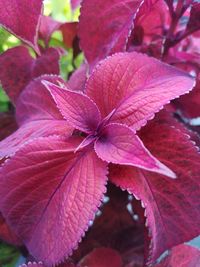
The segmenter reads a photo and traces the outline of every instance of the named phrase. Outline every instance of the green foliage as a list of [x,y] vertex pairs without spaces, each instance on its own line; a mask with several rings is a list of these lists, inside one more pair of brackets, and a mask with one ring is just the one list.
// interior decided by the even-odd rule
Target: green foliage
[[11,246],[7,245],[3,243],[0,243],[0,266],[5,267],[14,267],[18,260],[20,255],[19,251],[15,248]]

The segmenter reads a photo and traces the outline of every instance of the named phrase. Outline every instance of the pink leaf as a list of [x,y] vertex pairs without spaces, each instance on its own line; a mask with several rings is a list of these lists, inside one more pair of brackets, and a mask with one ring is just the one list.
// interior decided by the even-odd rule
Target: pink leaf
[[154,174],[147,171],[142,171],[132,167],[119,167],[113,166],[111,170],[110,177],[114,183],[122,188],[127,190],[141,200],[146,210],[147,224],[151,238],[151,242],[149,252],[148,262],[153,262],[159,257],[161,253],[170,248],[181,243],[188,241],[200,234],[199,226],[200,220],[199,206],[200,174],[200,156],[193,144],[188,139],[186,135],[164,123],[152,122],[141,132],[141,137],[144,143],[151,152],[161,161],[169,166],[177,175],[177,179],[173,180],[168,178],[162,177],[158,174]]
[[80,44],[89,63],[93,65],[100,60],[113,53],[123,51],[125,50],[128,38],[129,35],[133,27],[133,21],[137,12],[139,7],[143,1],[141,0],[126,1],[124,0],[109,0],[105,1],[93,0],[84,0],[82,3],[80,21],[79,26],[79,30]]
[[142,142],[136,134],[129,128],[123,125],[119,124],[110,124],[103,128],[101,133],[101,137],[96,141],[95,146],[95,150],[98,156],[103,160],[117,164],[124,165],[128,165],[137,167],[154,172],[160,173],[166,175],[175,179],[176,175],[172,171],[160,162],[153,157],[150,153],[145,147]]
[[22,46],[12,48],[0,55],[0,65],[4,66],[0,72],[0,81],[2,84],[3,88],[14,103],[15,103],[19,95],[32,78],[35,78],[43,74],[59,74],[59,61],[60,55],[57,49],[53,48],[48,49],[39,57],[35,59],[31,57],[27,48]]
[[70,0],[70,5],[71,3],[72,10],[74,10],[81,4],[82,0]]
[[178,246],[177,246],[172,249],[170,253],[165,259],[161,261],[161,263],[156,265],[155,267],[196,267],[200,266],[200,250],[189,245],[182,244]]
[[49,41],[53,32],[59,29],[62,24],[62,23],[57,21],[53,19],[49,16],[41,16],[39,31],[39,37],[44,40],[46,46],[48,46]]
[[64,84],[65,82],[59,76],[53,75],[44,75],[29,83],[29,84],[23,91],[18,99],[16,106],[16,116],[18,124],[21,125],[28,122],[37,120],[41,121],[42,120],[63,120],[63,117],[59,111],[57,107],[55,102],[50,93],[42,83],[43,80],[55,83],[56,84]]
[[83,94],[78,92],[71,91],[66,88],[62,88],[52,83],[46,82],[44,80],[44,84],[52,95],[60,111],[65,119],[74,127],[86,133],[90,133],[96,129],[101,119],[99,110],[95,104],[90,98]]
[[40,137],[44,137],[52,135],[62,135],[66,137],[70,136],[72,133],[72,128],[70,128],[67,122],[63,120],[52,120],[44,119],[42,120],[31,121],[27,123],[26,123],[19,128],[19,129],[9,136],[2,141],[0,143],[0,159],[5,158],[11,156],[22,146],[27,142],[33,139]]
[[0,206],[3,214],[11,227],[22,239],[33,256],[36,260],[40,260],[49,266],[53,265],[61,261],[70,254],[77,245],[89,225],[89,221],[93,219],[105,191],[105,187],[107,171],[106,164],[101,161],[92,150],[74,153],[75,148],[77,147],[81,140],[72,138],[68,139],[54,136],[55,137],[41,138],[31,142],[22,148],[8,161],[3,166],[0,171]]
[[80,267],[86,267],[84,266],[91,267],[110,267],[112,262],[112,266],[115,267],[122,267],[122,259],[120,255],[117,251],[110,248],[102,248],[104,247],[95,249],[83,258],[79,263]]
[[32,47],[38,52],[37,40],[38,34],[38,29],[39,21],[42,10],[42,0],[20,0],[20,2],[17,0],[8,1],[0,0],[0,24],[12,33],[18,37]]
[[155,113],[159,111],[166,104],[171,100],[190,91],[193,87],[195,83],[194,79],[187,74],[159,61],[142,54],[133,52],[134,53],[118,53],[101,62],[95,69],[91,75],[86,85],[86,90],[87,94],[97,105],[101,113],[102,117],[106,117],[111,112],[115,112],[112,117],[112,121],[126,124],[136,130],[138,130],[147,123],[147,120],[152,119]]
[[77,69],[76,69],[70,77],[67,83],[67,87],[68,86],[70,90],[77,91],[84,91],[85,85],[87,78],[88,65],[87,64],[83,64]]

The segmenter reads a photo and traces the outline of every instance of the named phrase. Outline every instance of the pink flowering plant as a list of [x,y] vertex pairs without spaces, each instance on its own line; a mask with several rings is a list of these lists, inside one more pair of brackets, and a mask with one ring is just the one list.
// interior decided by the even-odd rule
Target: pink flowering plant
[[[67,267],[162,267],[173,266],[199,267],[200,251],[186,243],[200,234],[200,155],[197,148],[200,144],[198,124],[194,126],[194,120],[200,116],[200,82],[199,78],[200,66],[200,3],[196,1],[132,0],[128,1],[120,0],[93,0],[71,1],[71,8],[75,10],[81,6],[79,21],[59,22],[43,15],[43,0],[0,1],[0,24],[21,41],[20,45],[7,50],[0,55],[0,80],[2,87],[10,99],[10,111],[0,114],[0,239],[19,249],[26,260],[22,267],[48,267],[52,266]],[[83,51],[84,62],[68,74],[68,79],[61,78],[60,60],[72,53],[72,65]],[[52,34],[58,30],[62,36],[62,41],[51,47]],[[161,260],[160,256],[167,250],[169,254]]]

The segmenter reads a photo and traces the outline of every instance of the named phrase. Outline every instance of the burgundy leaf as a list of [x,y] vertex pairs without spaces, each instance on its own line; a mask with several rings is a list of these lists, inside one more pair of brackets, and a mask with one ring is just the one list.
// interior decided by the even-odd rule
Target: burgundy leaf
[[190,32],[196,31],[200,29],[200,3],[196,2],[195,1],[192,5],[190,13],[190,17],[188,22],[186,30]]
[[[44,75],[29,83],[29,84],[23,91],[18,99],[16,106],[16,115],[17,121],[19,125],[32,121],[53,120],[63,120],[63,117],[59,111],[54,100],[53,99],[50,93],[42,83],[43,80],[51,82],[59,85],[66,83],[59,76],[53,75]],[[62,122],[65,123],[65,121]]]
[[165,259],[161,261],[161,263],[156,265],[155,267],[196,267],[200,266],[200,250],[189,245],[184,244],[180,244],[182,245],[177,246],[172,249],[170,253]]
[[41,120],[33,121],[23,124],[19,129],[9,136],[0,142],[0,159],[6,158],[13,155],[17,150],[27,142],[33,139],[40,137],[44,137],[52,135],[62,135],[66,137],[70,136],[72,133],[72,128],[70,128],[67,122],[62,120],[52,120],[45,119]]
[[67,138],[55,137],[41,138],[31,142],[22,148],[8,161],[3,166],[0,171],[0,207],[4,216],[11,227],[22,239],[31,253],[37,260],[41,260],[48,266],[58,263],[70,254],[77,245],[89,225],[89,221],[93,219],[105,191],[105,187],[107,171],[106,164],[101,161],[91,149],[75,153],[74,150],[81,141],[79,138]]
[[129,34],[133,28],[133,21],[137,13],[138,9],[143,1],[141,0],[134,0],[130,1],[120,0],[109,0],[105,1],[93,0],[84,0],[82,3],[80,21],[79,26],[79,30],[80,44],[88,62],[93,65],[100,60],[113,53],[123,51],[125,50]]
[[69,90],[78,91],[84,91],[85,85],[87,79],[88,65],[86,64],[82,64],[79,68],[75,70],[68,81],[67,86],[71,89]]
[[49,41],[53,32],[59,29],[62,24],[62,23],[57,21],[53,19],[49,16],[41,16],[39,31],[39,37],[44,40],[46,46],[48,46]]
[[154,174],[131,167],[121,167],[112,166],[110,177],[113,182],[117,185],[133,194],[142,201],[146,211],[147,223],[151,237],[151,243],[149,253],[148,261],[151,262],[156,260],[162,252],[174,246],[192,239],[200,234],[199,227],[200,220],[199,205],[200,175],[199,177],[200,156],[197,151],[192,142],[189,141],[188,136],[164,123],[159,123],[153,120],[149,125],[145,127],[141,133],[141,137],[144,143],[151,152],[161,161],[169,166],[177,175],[177,179],[173,180],[157,174]]
[[10,113],[3,113],[1,114],[0,115],[0,141],[7,137],[10,134],[14,132],[17,128],[17,126],[15,120],[14,115]]
[[17,0],[0,0],[0,24],[12,33],[18,37],[32,47],[38,52],[37,39],[38,35],[38,31],[39,21],[42,10],[42,0],[20,0],[20,2]]
[[90,133],[95,130],[100,122],[101,117],[98,109],[95,103],[88,97],[80,92],[77,92],[71,91],[66,88],[62,88],[52,83],[46,82],[44,80],[44,84],[47,88],[51,94],[64,118],[74,127],[86,133]]
[[128,165],[137,167],[154,172],[160,173],[168,176],[174,178],[177,176],[168,168],[151,155],[149,151],[145,147],[140,139],[135,134],[131,129],[123,125],[119,124],[109,124],[102,130],[101,137],[96,141],[95,146],[95,150],[98,156],[103,160],[117,164],[124,165]]
[[122,260],[120,254],[116,251],[110,248],[97,248],[83,258],[79,263],[80,267],[86,267],[84,266],[91,267],[108,267],[112,266],[111,265],[110,266],[111,262],[113,267],[122,267]]
[[63,41],[67,48],[71,48],[73,47],[73,43],[75,39],[75,38],[77,35],[77,29],[78,23],[76,22],[69,22],[62,24],[60,28],[61,31],[63,36]]
[[197,81],[197,83],[194,89],[190,94],[183,96],[175,101],[175,103],[176,107],[180,110],[183,116],[190,119],[198,117],[200,117],[200,77]]
[[0,55],[0,65],[4,67],[0,70],[0,81],[2,84],[3,88],[12,101],[15,103],[19,95],[32,78],[35,78],[43,74],[59,74],[59,61],[60,55],[57,49],[53,48],[48,49],[39,57],[35,59],[30,56],[28,49],[22,46],[12,48]]
[[0,215],[0,239],[10,244],[18,246],[19,245],[21,245],[21,241],[20,240],[10,228],[1,214]]
[[194,79],[187,74],[159,61],[142,54],[133,52],[134,53],[118,53],[101,62],[95,69],[88,80],[86,87],[86,93],[97,105],[101,113],[102,117],[106,117],[111,111],[113,114],[111,120],[115,122],[124,123],[136,130],[138,130],[147,123],[147,120],[152,119],[155,113],[159,111],[166,104],[171,100],[190,91],[193,87],[195,82]]

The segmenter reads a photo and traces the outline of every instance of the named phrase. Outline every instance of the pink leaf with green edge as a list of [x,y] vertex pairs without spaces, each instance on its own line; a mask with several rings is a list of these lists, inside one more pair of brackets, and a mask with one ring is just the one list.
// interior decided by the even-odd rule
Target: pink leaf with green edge
[[42,12],[42,6],[43,8],[42,0],[20,0],[20,2],[17,0],[11,0],[13,1],[7,0],[0,0],[0,24],[8,30],[30,46],[34,48],[37,53],[38,51],[38,47],[37,43],[38,35],[38,31],[40,16]]
[[63,120],[63,117],[59,111],[57,107],[55,102],[50,93],[42,83],[43,80],[51,82],[55,84],[65,84],[64,80],[60,77],[55,75],[44,75],[29,83],[29,84],[20,95],[16,104],[16,116],[18,124],[21,125],[28,122],[38,120]]
[[176,175],[172,171],[163,164],[153,157],[150,152],[146,149],[144,145],[137,135],[129,128],[123,125],[119,124],[110,124],[102,129],[100,138],[96,141],[95,146],[95,150],[98,156],[103,160],[109,163],[113,163],[122,165],[126,165],[133,166],[154,172],[160,173],[175,179]]
[[123,264],[121,256],[118,251],[114,250],[115,249],[101,247],[95,249],[83,258],[79,263],[80,267],[110,267],[112,263],[112,266],[114,267],[122,267],[123,265]]
[[133,22],[139,8],[143,1],[141,0],[134,0],[130,1],[122,0],[109,0],[105,1],[93,0],[85,0],[82,2],[79,29],[80,45],[89,63],[93,66],[100,60],[113,53],[118,52],[125,51],[128,38],[130,33],[133,28]]
[[11,227],[22,239],[30,252],[36,260],[41,260],[45,265],[50,266],[58,263],[71,254],[73,249],[75,249],[87,229],[89,225],[89,221],[93,219],[105,191],[105,186],[107,179],[107,168],[105,163],[98,158],[93,150],[89,149],[81,152],[74,153],[75,149],[82,140],[79,138],[72,138],[68,139],[54,136],[53,137],[41,138],[33,141],[23,147],[9,160],[4,164],[0,171],[0,208],[4,216]]
[[42,137],[44,137],[52,135],[62,135],[66,137],[70,136],[72,133],[73,128],[69,127],[69,126],[67,122],[63,120],[52,120],[45,119],[41,120],[37,120],[28,122],[24,124],[17,130],[12,134],[0,142],[0,159],[9,157],[13,155],[17,150],[27,142],[35,138]]
[[14,103],[15,103],[19,95],[32,78],[35,78],[43,74],[59,74],[59,61],[60,55],[57,49],[53,48],[48,49],[40,56],[35,59],[31,57],[27,48],[22,46],[12,48],[0,55],[0,66],[3,66],[0,71],[0,82],[3,88],[12,101]]
[[163,108],[163,106],[173,99],[190,91],[193,87],[195,83],[195,80],[187,74],[157,60],[149,57],[143,54],[133,52],[131,53],[118,53],[102,61],[95,69],[88,80],[86,86],[86,93],[97,105],[101,113],[102,117],[106,117],[110,112],[114,111],[111,121],[125,124],[136,130],[138,130],[148,122],[146,121],[153,118],[156,112]]
[[200,266],[200,250],[196,248],[189,245],[183,244],[180,245],[175,247],[170,251],[169,255],[164,258],[159,264],[155,265],[155,267],[196,267]]
[[55,20],[49,16],[41,16],[39,31],[39,37],[44,40],[46,46],[48,47],[49,40],[50,40],[52,33],[59,29],[62,24],[61,22]]
[[177,174],[177,179],[173,180],[166,177],[162,177],[158,174],[153,174],[147,171],[142,171],[132,167],[112,166],[110,170],[110,178],[113,183],[127,190],[141,200],[146,210],[147,224],[151,240],[148,255],[148,262],[152,263],[166,250],[174,246],[190,240],[200,234],[199,226],[200,220],[199,206],[200,174],[200,156],[193,144],[187,135],[179,130],[175,129],[164,123],[159,123],[159,121],[153,121],[142,130],[140,135],[146,147],[162,162],[171,168]]
[[21,241],[20,240],[10,228],[1,214],[0,212],[0,239],[7,243],[17,246],[21,245]]
[[94,102],[87,96],[80,92],[71,91],[66,88],[62,88],[50,82],[44,81],[43,83],[51,94],[64,118],[75,128],[80,130],[86,133],[90,133],[95,130],[100,122],[101,117],[98,109]]

